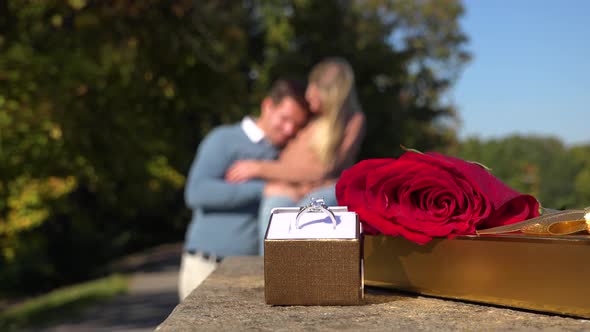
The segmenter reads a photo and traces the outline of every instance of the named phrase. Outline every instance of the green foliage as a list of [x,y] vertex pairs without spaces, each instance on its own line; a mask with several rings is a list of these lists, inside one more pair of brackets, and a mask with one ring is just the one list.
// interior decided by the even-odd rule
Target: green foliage
[[490,167],[492,173],[511,187],[521,192],[530,194],[536,197],[544,207],[559,209],[570,208],[582,208],[588,205],[590,198],[590,161],[588,157],[589,147],[585,146],[567,148],[557,139],[549,137],[525,136],[514,135],[504,138],[484,141],[476,138],[467,139],[449,152],[462,158],[480,162]]
[[574,184],[576,197],[576,205],[580,207],[585,207],[590,206],[590,145],[586,145],[584,146],[578,146],[571,149],[571,151],[575,164],[580,170],[577,174],[574,180]]
[[217,47],[195,39],[198,34],[191,12],[196,10],[183,2],[165,5],[155,1],[136,3],[37,1],[32,2],[8,1],[1,20],[4,24],[0,56],[0,241],[2,249],[0,283],[4,289],[50,288],[54,285],[84,278],[109,257],[138,247],[179,237],[188,218],[182,202],[183,175],[188,167],[195,147],[207,127],[200,124],[219,122],[208,118],[227,116],[216,109],[237,109],[239,102],[224,97],[241,88],[242,82],[227,82],[214,70],[231,70],[242,54],[234,41],[240,38],[224,31],[231,28],[233,19],[224,13],[216,23],[230,54],[217,63],[211,64],[194,56],[197,50],[207,54],[201,58],[216,57]]
[[255,112],[269,84],[279,76],[305,78],[310,67],[325,56],[344,56],[355,68],[360,98],[368,119],[368,135],[362,150],[364,158],[401,154],[400,143],[422,150],[439,149],[455,141],[456,114],[452,106],[442,102],[442,97],[469,56],[463,49],[466,39],[457,23],[463,9],[458,1],[310,1],[304,0],[250,1],[155,1],[42,0],[38,1],[0,0],[0,267],[0,293],[42,290],[89,277],[111,257],[155,243],[181,238],[189,217],[182,198],[183,180],[200,139],[214,126],[238,120],[247,113]]

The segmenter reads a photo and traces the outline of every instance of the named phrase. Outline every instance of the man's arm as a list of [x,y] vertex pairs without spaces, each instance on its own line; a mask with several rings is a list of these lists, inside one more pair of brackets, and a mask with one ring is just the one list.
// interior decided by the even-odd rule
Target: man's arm
[[185,189],[185,201],[188,207],[194,209],[199,207],[209,209],[227,209],[238,208],[256,201],[261,198],[264,187],[264,182],[259,180],[254,180],[243,183],[232,184],[224,181],[224,175],[227,169],[234,160],[228,147],[232,142],[227,141],[228,135],[226,135],[224,129],[218,128],[208,135],[201,143],[190,170]]

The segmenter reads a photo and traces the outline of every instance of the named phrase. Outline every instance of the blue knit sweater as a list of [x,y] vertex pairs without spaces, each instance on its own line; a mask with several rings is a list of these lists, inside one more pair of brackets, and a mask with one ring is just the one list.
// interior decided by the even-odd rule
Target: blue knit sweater
[[264,187],[264,181],[254,180],[236,184],[231,184],[224,181],[224,176],[227,170],[235,161],[243,159],[275,159],[278,153],[277,149],[265,140],[256,143],[249,139],[239,124],[218,127],[205,137],[198,149],[190,170],[185,190],[185,201],[187,205],[194,213],[186,234],[185,250],[191,250],[202,251],[219,256],[244,255],[258,255],[258,243],[257,214]]

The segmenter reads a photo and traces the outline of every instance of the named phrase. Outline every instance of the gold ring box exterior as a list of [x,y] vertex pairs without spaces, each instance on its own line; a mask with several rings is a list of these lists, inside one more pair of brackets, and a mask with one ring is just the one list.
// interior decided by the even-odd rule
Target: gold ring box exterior
[[461,236],[451,239],[435,239],[425,245],[418,245],[403,238],[378,235],[365,237],[365,281],[367,285],[389,288],[446,298],[463,300],[581,317],[590,318],[590,235],[538,236],[530,235],[504,234],[497,235]]
[[[264,264],[265,300],[267,304],[278,305],[357,305],[362,303],[364,292],[362,264],[362,236],[361,227],[356,213],[347,211],[347,207],[329,207],[339,221],[345,220],[352,221],[346,224],[342,221],[336,228],[348,227],[347,232],[351,235],[346,238],[339,238],[333,234],[332,223],[326,214],[316,213],[317,217],[324,220],[325,227],[323,232],[307,238],[297,238],[286,235],[281,238],[273,237],[271,228],[282,222],[294,221],[300,208],[279,208],[273,209],[264,240]],[[298,226],[303,229],[308,223],[304,222]]]

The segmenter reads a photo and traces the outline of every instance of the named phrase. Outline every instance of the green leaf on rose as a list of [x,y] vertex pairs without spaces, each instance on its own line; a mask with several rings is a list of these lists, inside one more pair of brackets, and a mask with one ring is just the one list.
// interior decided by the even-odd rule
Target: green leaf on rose
[[[400,147],[405,151],[408,152],[413,152],[421,154],[425,154],[424,153],[416,149],[411,148],[407,148],[407,147],[401,144],[400,143]],[[493,171],[492,170],[491,168],[481,163],[474,161],[466,161],[468,162],[477,165],[481,167],[489,172]]]
[[483,168],[489,172],[493,171],[492,170],[491,168],[479,162],[473,161],[466,161],[468,162],[479,166]]
[[404,145],[400,144],[400,146],[404,151],[409,152],[413,152],[421,154],[425,154],[424,153],[416,149],[410,148],[405,147]]

